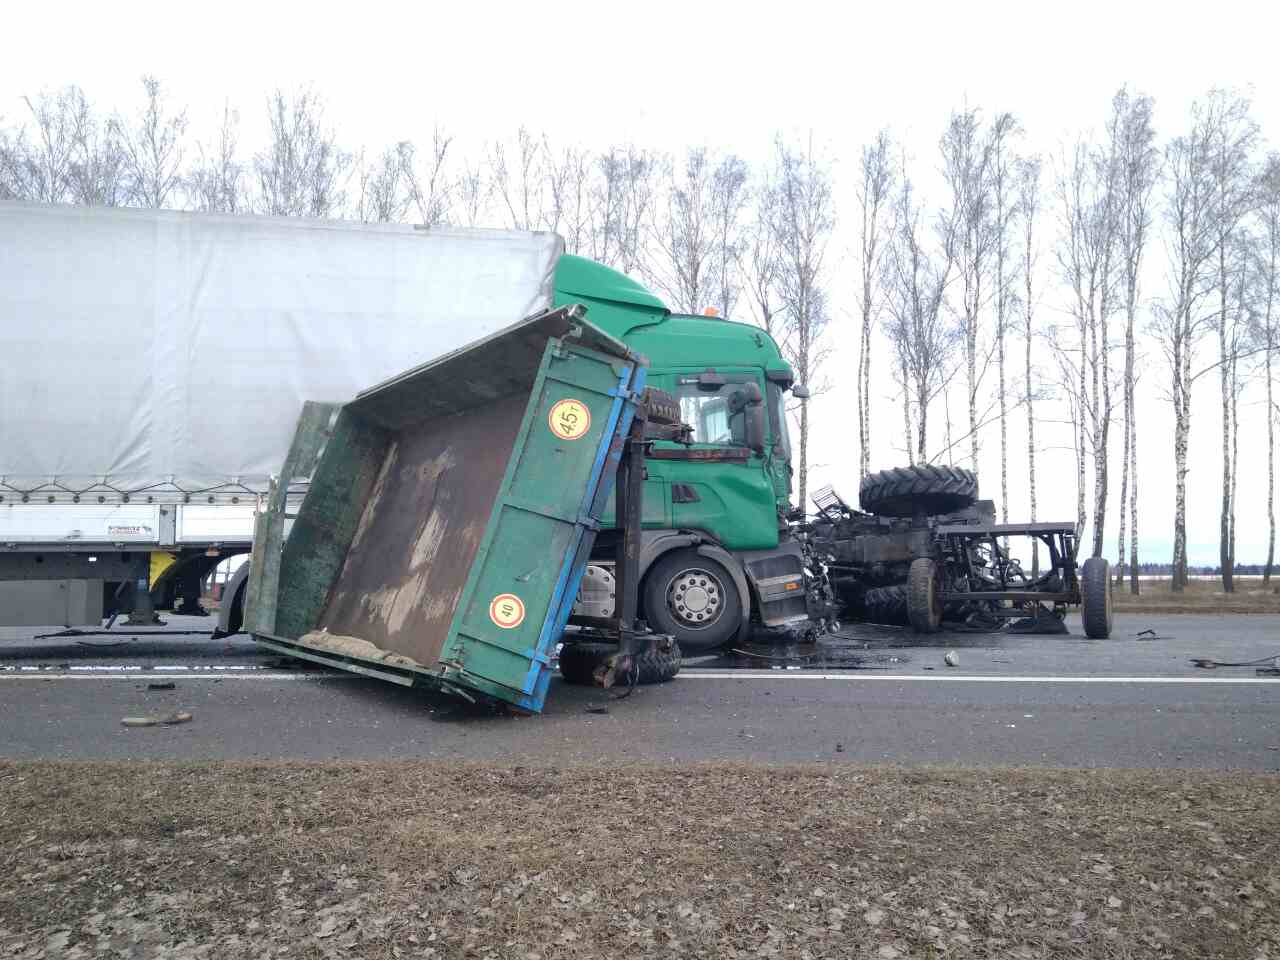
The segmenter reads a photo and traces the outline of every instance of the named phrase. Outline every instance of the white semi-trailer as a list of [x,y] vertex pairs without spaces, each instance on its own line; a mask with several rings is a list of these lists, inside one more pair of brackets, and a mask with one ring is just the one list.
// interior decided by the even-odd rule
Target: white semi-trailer
[[0,203],[0,625],[89,625],[120,611],[149,620],[155,603],[193,610],[202,578],[222,559],[250,549],[254,512],[284,458],[304,400],[345,402],[362,389],[550,306],[561,243],[554,234],[418,228],[408,226]]

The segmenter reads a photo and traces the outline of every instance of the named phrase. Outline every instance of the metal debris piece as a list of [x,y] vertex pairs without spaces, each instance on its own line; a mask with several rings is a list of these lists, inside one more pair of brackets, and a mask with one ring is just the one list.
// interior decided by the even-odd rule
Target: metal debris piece
[[162,716],[151,716],[129,717],[122,718],[121,725],[128,727],[147,727],[159,725],[174,725],[189,722],[193,718],[190,712],[178,711]]

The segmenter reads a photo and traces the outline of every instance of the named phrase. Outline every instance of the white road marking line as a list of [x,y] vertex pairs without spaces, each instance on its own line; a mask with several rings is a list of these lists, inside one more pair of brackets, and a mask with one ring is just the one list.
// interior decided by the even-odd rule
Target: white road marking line
[[170,671],[162,673],[143,673],[133,672],[111,673],[68,673],[64,672],[10,673],[0,674],[0,680],[129,680],[133,681],[144,680],[291,680],[314,679],[366,679],[356,674],[343,671],[326,672],[246,673],[215,674],[211,672],[184,673]]
[[1280,684],[1279,678],[1241,677],[1171,677],[1055,676],[907,675],[864,673],[815,673],[803,671],[763,671],[690,669],[681,671],[676,679],[784,679],[861,681],[1012,683],[1054,683],[1063,684],[1086,683],[1124,684]]

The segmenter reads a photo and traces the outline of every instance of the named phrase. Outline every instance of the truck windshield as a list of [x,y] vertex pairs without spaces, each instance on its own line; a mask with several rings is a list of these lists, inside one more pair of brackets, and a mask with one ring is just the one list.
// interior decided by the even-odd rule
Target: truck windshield
[[770,404],[773,409],[773,426],[775,434],[775,454],[780,456],[790,464],[791,458],[791,453],[786,406],[786,395],[784,391],[778,384],[771,382],[767,385],[770,396]]

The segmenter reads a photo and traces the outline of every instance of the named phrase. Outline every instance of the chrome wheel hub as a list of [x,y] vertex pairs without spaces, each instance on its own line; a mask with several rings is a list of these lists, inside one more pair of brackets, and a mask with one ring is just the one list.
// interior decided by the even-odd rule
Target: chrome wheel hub
[[686,626],[694,629],[708,627],[718,619],[723,605],[724,591],[722,585],[716,576],[707,571],[699,569],[687,569],[676,575],[669,584],[667,594],[669,611],[677,621]]

